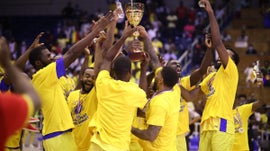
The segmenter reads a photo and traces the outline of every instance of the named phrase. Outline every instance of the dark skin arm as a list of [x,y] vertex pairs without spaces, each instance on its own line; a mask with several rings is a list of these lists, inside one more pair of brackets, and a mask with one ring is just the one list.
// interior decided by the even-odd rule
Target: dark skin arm
[[31,45],[26,51],[26,52],[17,59],[15,63],[16,66],[23,71],[24,71],[26,62],[28,61],[29,55],[32,50],[37,47],[44,45],[44,43],[40,43],[40,39],[44,33],[45,32],[40,32],[42,33],[39,33]]
[[210,66],[212,62],[212,58],[211,41],[210,36],[206,35],[205,38],[205,43],[208,49],[207,49],[201,64],[199,69],[198,69],[191,73],[190,80],[190,86],[194,86],[195,85],[201,80],[202,80],[203,77],[206,73],[209,66]]
[[137,29],[135,28],[130,28],[132,27],[128,25],[126,21],[126,24],[123,34],[119,40],[107,51],[108,50],[104,50],[103,54],[104,60],[101,66],[101,70],[106,70],[110,71],[111,63],[113,59],[114,59],[116,55],[119,51],[122,46],[127,38]]
[[154,52],[154,48],[150,39],[144,27],[142,26],[138,26],[138,30],[140,34],[140,36],[143,40],[144,44],[144,48],[145,52],[149,53],[151,60],[151,64],[154,71],[158,68],[162,66],[161,65],[158,57],[155,51]]
[[203,93],[200,88],[199,86],[190,91],[189,91],[180,85],[181,91],[181,97],[182,97],[186,100],[190,101],[195,102],[199,100],[203,94]]
[[[140,76],[139,87],[145,91],[147,95],[148,92],[148,88],[147,79],[146,73],[148,69],[148,66],[150,61],[150,57],[146,52],[145,56],[146,55],[144,60],[141,63],[141,71]],[[142,110],[138,108],[137,112],[137,116],[141,117],[145,117],[145,113],[144,109]]]
[[106,50],[106,52],[112,47],[114,40],[114,32],[116,28],[116,24],[118,19],[117,11],[118,9],[114,11],[114,16],[112,22],[109,24],[108,31],[106,34],[104,31],[100,32],[99,36],[95,45],[95,70],[94,68],[95,74],[95,76],[96,78],[100,70],[101,64],[102,64],[104,60],[103,55]]
[[73,45],[67,52],[63,57],[65,65],[66,68],[79,57],[84,50],[85,47],[88,46],[97,35],[109,25],[113,18],[113,12],[108,12],[104,17],[100,18],[98,22],[96,24],[94,29],[82,39]]
[[140,76],[139,87],[145,91],[147,94],[148,88],[148,86],[146,73],[148,69],[148,67],[150,60],[150,55],[149,57],[148,53],[145,54],[145,58],[141,63],[141,71]]
[[131,129],[132,134],[133,134],[139,138],[145,140],[152,142],[156,139],[161,129],[161,126],[159,126],[149,125],[147,129],[145,130],[141,130],[137,128],[132,127],[132,131]]
[[103,54],[102,56],[104,49],[102,47],[103,42],[105,41],[107,37],[106,36],[105,32],[101,32],[99,35],[99,36],[96,41],[95,48],[95,65],[94,69],[95,75],[96,78],[100,70],[101,65],[103,61]]
[[31,99],[32,103],[33,101],[34,109],[35,111],[39,109],[41,105],[41,102],[39,97],[37,93],[33,87],[31,83],[29,78],[22,73],[18,68],[11,64],[10,55],[10,50],[6,40],[4,37],[1,37],[0,40],[0,63],[9,77],[11,81],[16,92],[17,93],[23,94],[27,94]]
[[215,17],[213,10],[209,1],[210,0],[201,0],[204,5],[205,3],[205,9],[208,14],[211,28],[212,43],[214,48],[216,49],[218,53],[222,64],[225,69],[228,63],[229,55],[226,48],[225,47],[221,39],[220,30],[219,31],[219,26]]

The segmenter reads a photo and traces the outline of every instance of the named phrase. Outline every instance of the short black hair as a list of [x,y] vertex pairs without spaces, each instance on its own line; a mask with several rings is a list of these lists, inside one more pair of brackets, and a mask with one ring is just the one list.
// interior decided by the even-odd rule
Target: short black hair
[[48,48],[46,48],[46,47],[42,45],[43,46],[39,46],[35,48],[30,52],[29,57],[29,61],[31,65],[35,68],[35,61],[36,61],[41,59],[42,51]]
[[233,48],[227,47],[226,48],[226,49],[231,51],[233,54],[232,59],[236,65],[238,65],[240,61],[240,58],[238,54]]
[[123,79],[126,75],[127,74],[131,72],[131,62],[129,58],[125,56],[120,56],[116,58],[113,63],[112,69],[115,74],[116,77],[120,79]]
[[94,70],[94,68],[92,67],[87,67],[83,69],[81,70],[83,70],[82,73],[83,75],[87,69],[91,69]]
[[179,77],[177,73],[173,68],[169,67],[165,66],[167,67],[163,67],[161,71],[162,79],[163,77],[164,85],[165,85],[172,88],[177,82],[178,84]]

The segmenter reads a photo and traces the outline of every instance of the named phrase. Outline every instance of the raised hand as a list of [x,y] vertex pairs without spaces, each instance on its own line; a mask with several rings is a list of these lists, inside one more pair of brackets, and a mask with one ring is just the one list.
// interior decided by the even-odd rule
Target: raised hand
[[124,37],[128,37],[132,35],[137,29],[137,27],[133,28],[132,27],[132,26],[128,24],[128,21],[125,21],[125,27],[123,33],[122,37],[123,36]]
[[96,41],[96,46],[97,46],[101,47],[103,42],[107,39],[106,34],[104,31],[101,31],[95,41]]
[[141,43],[138,39],[134,39],[134,40],[127,43],[126,47],[126,51],[129,52],[133,52],[133,50],[143,50],[143,47]]
[[151,60],[150,55],[148,53],[144,53],[144,60],[142,60],[141,65],[141,69],[143,70],[147,70],[148,68],[148,66]]
[[213,11],[212,7],[209,1],[210,0],[200,0],[202,4],[203,3],[205,5],[204,9],[208,12],[209,12]]
[[116,21],[117,22],[119,18],[119,14],[122,14],[123,13],[121,9],[119,8],[118,8],[113,11],[114,17],[114,21]]
[[84,54],[87,56],[89,56],[90,55],[90,51],[88,47],[88,45],[84,50]]
[[162,66],[164,67],[166,65],[166,61],[164,59],[161,55],[158,55],[158,58],[161,65]]
[[36,37],[35,39],[28,49],[33,49],[40,46],[44,45],[44,43],[40,43],[40,38],[43,36],[44,32],[40,32]]
[[140,34],[140,37],[143,38],[143,39],[148,37],[148,34],[144,27],[140,25],[141,26],[137,26],[138,30]]
[[100,18],[96,23],[95,28],[102,30],[105,29],[108,24],[114,20],[114,15],[112,11],[109,11],[106,15]]

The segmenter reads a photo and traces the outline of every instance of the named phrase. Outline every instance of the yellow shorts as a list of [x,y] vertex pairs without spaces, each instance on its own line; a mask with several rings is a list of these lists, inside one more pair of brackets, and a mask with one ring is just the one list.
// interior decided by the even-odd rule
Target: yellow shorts
[[76,151],[77,149],[77,147],[75,143],[74,138],[71,132],[66,132],[58,136],[48,139],[44,140],[43,143],[44,149],[47,151]]
[[138,142],[130,142],[129,149],[129,151],[143,151],[143,149]]
[[88,151],[106,151],[100,147],[100,146],[95,143],[91,142],[90,147]]
[[187,151],[186,140],[185,134],[181,134],[183,135],[179,135],[175,136],[178,137],[176,139],[176,143],[177,151]]
[[20,143],[22,135],[22,130],[19,130],[17,131],[12,135],[9,137],[5,145],[6,149],[5,147],[5,151],[18,151],[22,150],[19,148],[21,148]]
[[201,133],[200,136],[199,151],[231,151],[233,146],[234,140],[234,134],[231,134],[223,132],[217,131],[205,131]]

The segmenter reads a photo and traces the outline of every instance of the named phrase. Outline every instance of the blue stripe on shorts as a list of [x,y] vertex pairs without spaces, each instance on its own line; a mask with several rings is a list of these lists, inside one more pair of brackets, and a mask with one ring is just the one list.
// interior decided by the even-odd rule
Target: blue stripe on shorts
[[227,120],[222,118],[220,118],[220,131],[222,132],[226,132],[227,128]]

